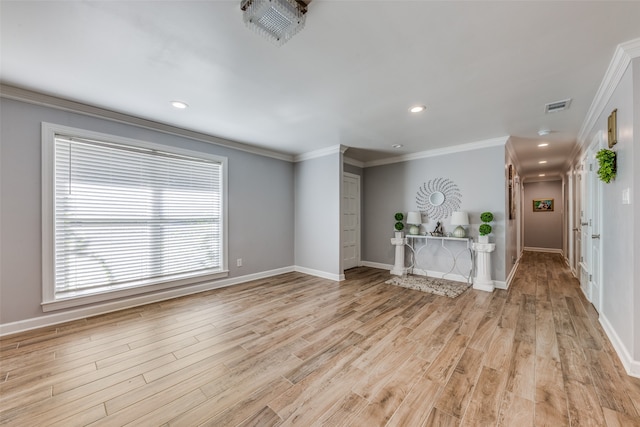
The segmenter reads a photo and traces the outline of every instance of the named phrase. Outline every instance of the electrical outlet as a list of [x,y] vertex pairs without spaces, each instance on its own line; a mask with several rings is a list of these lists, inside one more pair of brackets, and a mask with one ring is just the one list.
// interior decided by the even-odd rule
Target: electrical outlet
[[238,258],[237,261],[237,267],[242,267],[243,263],[242,258]]

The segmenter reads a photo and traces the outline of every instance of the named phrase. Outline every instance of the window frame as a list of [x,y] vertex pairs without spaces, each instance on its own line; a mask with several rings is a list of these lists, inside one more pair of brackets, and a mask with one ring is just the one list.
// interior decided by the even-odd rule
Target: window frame
[[[229,276],[228,263],[228,159],[222,156],[172,146],[159,143],[144,141],[60,125],[42,122],[42,293],[42,308],[44,312],[91,304],[204,282],[223,278]],[[221,238],[222,242],[221,255],[222,259],[220,271],[190,274],[186,273],[175,278],[146,279],[138,286],[84,295],[56,299],[55,289],[55,135],[61,135],[108,142],[142,148],[158,150],[174,154],[204,159],[217,162],[221,165],[222,193],[221,198],[222,210]]]

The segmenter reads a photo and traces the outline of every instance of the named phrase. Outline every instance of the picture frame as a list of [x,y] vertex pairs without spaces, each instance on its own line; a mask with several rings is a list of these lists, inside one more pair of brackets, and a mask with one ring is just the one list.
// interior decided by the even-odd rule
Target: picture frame
[[611,148],[617,143],[617,109],[614,109],[608,117],[608,147]]
[[542,199],[533,199],[533,212],[550,212],[554,211],[554,199],[550,198],[544,198]]
[[516,214],[515,212],[514,181],[515,175],[514,171],[514,167],[511,163],[508,166],[508,189],[509,211],[509,219],[515,219]]

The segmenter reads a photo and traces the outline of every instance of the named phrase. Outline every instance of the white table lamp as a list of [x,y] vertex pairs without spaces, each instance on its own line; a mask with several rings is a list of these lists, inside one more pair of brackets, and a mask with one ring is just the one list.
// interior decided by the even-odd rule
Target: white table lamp
[[466,237],[466,231],[463,226],[469,225],[469,220],[467,212],[459,211],[453,211],[451,218],[451,225],[457,225],[453,232],[453,237],[463,238]]
[[409,229],[409,234],[414,235],[418,235],[419,233],[420,225],[422,224],[422,220],[421,213],[419,212],[408,212],[407,214],[407,218],[406,223],[410,226]]

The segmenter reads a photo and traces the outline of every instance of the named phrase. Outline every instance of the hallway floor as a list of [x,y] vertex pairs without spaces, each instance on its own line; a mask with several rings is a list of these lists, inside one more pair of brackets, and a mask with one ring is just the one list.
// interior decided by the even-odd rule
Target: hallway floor
[[16,426],[156,426],[270,426],[283,425],[368,426],[578,426],[640,426],[640,379],[627,376],[597,320],[597,314],[582,294],[560,255],[526,252],[510,289],[490,293],[469,289],[455,300],[385,284],[390,272],[362,267],[347,271],[347,280],[339,283],[296,272],[7,337],[0,340],[0,424]]

